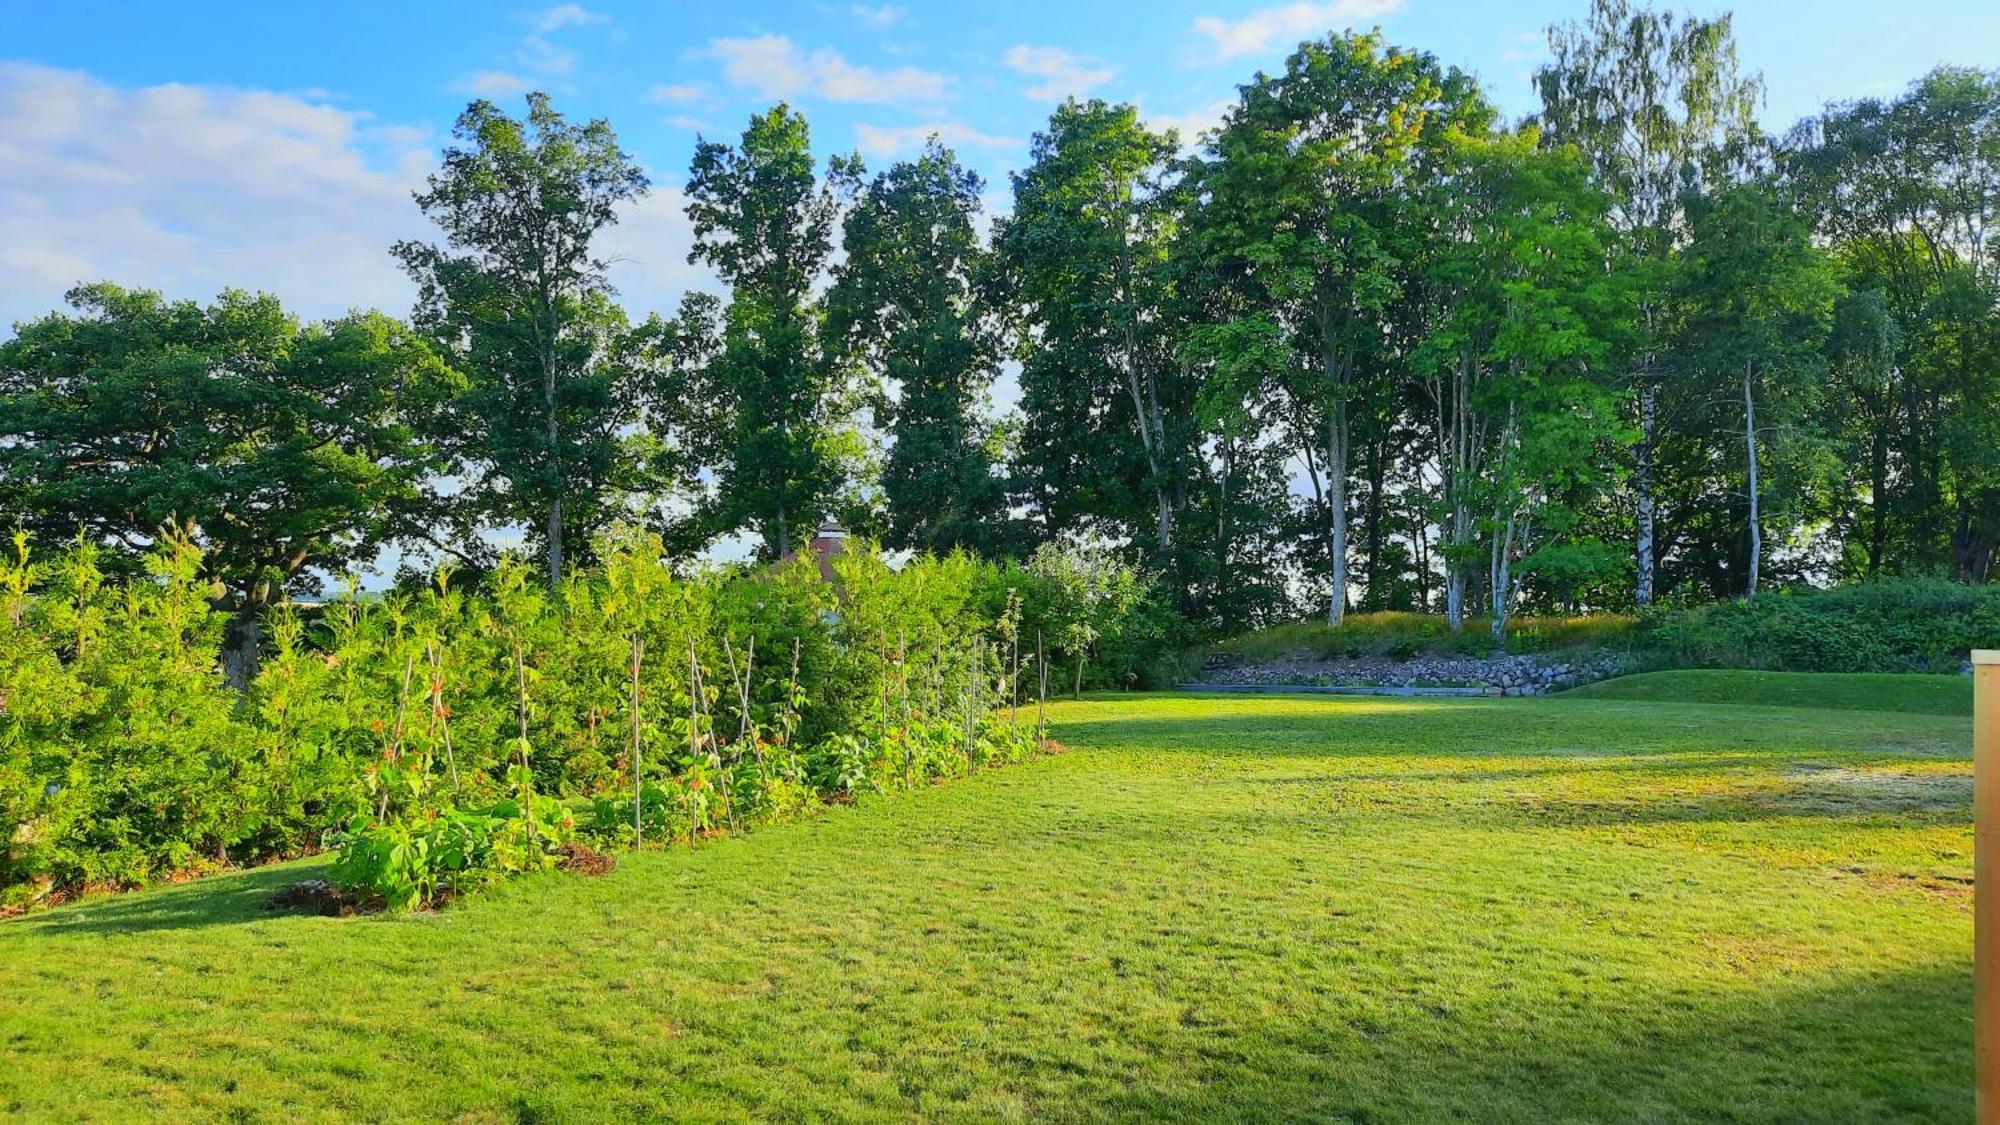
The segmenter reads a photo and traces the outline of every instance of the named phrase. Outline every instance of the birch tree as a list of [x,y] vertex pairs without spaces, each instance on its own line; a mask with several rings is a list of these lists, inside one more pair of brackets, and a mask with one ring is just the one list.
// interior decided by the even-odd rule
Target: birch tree
[[1687,237],[1683,194],[1689,187],[1715,180],[1742,158],[1747,141],[1756,134],[1755,111],[1763,96],[1760,76],[1739,74],[1730,15],[1704,19],[1633,6],[1628,0],[1595,0],[1582,22],[1552,26],[1548,34],[1552,60],[1535,73],[1542,104],[1539,120],[1547,144],[1577,146],[1591,163],[1598,184],[1611,196],[1613,221],[1624,236],[1624,250],[1649,267],[1652,294],[1641,303],[1642,326],[1647,332],[1630,361],[1629,375],[1635,386],[1639,435],[1634,445],[1635,599],[1642,606],[1654,601],[1657,563],[1656,455],[1660,433],[1660,377],[1664,374],[1662,336],[1671,329],[1664,302],[1668,262]]

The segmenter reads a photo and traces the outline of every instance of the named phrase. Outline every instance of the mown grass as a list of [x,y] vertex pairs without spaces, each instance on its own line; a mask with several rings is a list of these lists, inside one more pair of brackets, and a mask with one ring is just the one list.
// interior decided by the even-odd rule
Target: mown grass
[[310,862],[81,905],[0,925],[0,1109],[30,1117],[101,1119],[159,1116],[264,1120],[521,1120],[847,1118],[1475,1121],[1966,1120],[1971,1115],[1969,729],[1963,718],[1928,714],[1566,698],[1505,700],[1133,697],[1055,707],[1066,754],[692,850],[628,857],[612,876],[529,878],[427,916],[344,919],[266,915],[257,904],[273,888],[317,870]]
[[1906,673],[1803,673],[1726,670],[1670,670],[1615,678],[1575,689],[1570,696],[1588,699],[1823,708],[1841,710],[1884,710],[1970,717],[1973,707],[1972,682],[1967,676]]

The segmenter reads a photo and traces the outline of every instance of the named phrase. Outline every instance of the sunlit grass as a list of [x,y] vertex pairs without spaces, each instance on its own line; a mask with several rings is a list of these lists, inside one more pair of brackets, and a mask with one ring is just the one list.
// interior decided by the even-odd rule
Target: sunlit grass
[[1263,697],[1098,699],[1051,708],[1069,753],[696,849],[629,857],[607,878],[534,877],[424,917],[341,919],[265,915],[260,898],[314,865],[272,869],[0,923],[0,1109],[39,1117],[236,1116],[262,1120],[943,1117],[970,1119],[1236,1118],[1377,1121],[1730,1120],[1966,1120],[1971,1113],[1969,723],[1955,715],[1570,699],[1440,701]]

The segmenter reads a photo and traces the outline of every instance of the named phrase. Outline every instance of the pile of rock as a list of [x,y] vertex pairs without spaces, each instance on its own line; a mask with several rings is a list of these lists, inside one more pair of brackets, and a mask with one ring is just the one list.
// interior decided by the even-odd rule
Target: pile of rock
[[1539,695],[1605,679],[1632,670],[1631,658],[1611,651],[1543,655],[1502,655],[1486,656],[1420,655],[1401,660],[1381,655],[1323,659],[1300,655],[1262,663],[1235,663],[1225,654],[1214,655],[1205,664],[1196,686],[1416,689],[1476,689],[1480,694],[1512,696]]

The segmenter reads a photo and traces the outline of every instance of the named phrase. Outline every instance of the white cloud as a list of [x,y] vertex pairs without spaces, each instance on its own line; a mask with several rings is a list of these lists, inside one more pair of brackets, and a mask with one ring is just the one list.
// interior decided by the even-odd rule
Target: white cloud
[[721,38],[711,41],[709,53],[722,60],[724,77],[733,85],[750,88],[763,98],[787,98],[810,93],[830,101],[875,104],[934,104],[947,98],[951,80],[943,74],[911,67],[880,70],[850,63],[835,50],[821,48],[808,55],[787,37],[769,34],[752,38]]
[[575,69],[576,52],[551,40],[549,36],[564,29],[608,22],[610,17],[587,9],[576,3],[565,3],[532,14],[526,21],[532,29],[514,50],[512,63],[533,77],[512,70],[482,70],[460,76],[449,85],[450,90],[490,98],[509,97],[537,88],[566,91],[570,88],[563,80]]
[[879,6],[856,5],[851,8],[852,14],[863,23],[871,27],[884,28],[891,26],[898,22],[907,10],[898,6],[884,4]]
[[707,135],[716,133],[716,129],[712,124],[702,119],[687,115],[676,114],[664,118],[665,123],[672,127],[686,131]]
[[434,160],[424,132],[380,125],[364,113],[267,91],[181,85],[121,89],[82,72],[0,62],[0,325],[56,309],[66,288],[101,279],[203,300],[230,286],[274,292],[301,314],[324,318],[357,306],[406,311],[414,291],[387,251],[397,239],[425,235],[427,225],[410,198]]
[[701,83],[656,84],[649,92],[649,99],[656,102],[689,103],[705,103],[713,100],[713,93],[709,87]]
[[453,82],[451,89],[457,92],[492,99],[506,98],[524,93],[534,88],[536,84],[532,79],[508,71],[488,70],[470,73]]
[[999,149],[1019,147],[1016,138],[987,133],[958,122],[936,122],[909,126],[880,126],[862,123],[856,126],[857,146],[866,154],[887,160],[921,147],[933,134],[949,146]]
[[1299,41],[1362,20],[1382,17],[1400,9],[1403,0],[1335,0],[1329,3],[1299,2],[1258,10],[1237,21],[1213,17],[1198,17],[1193,28],[1212,42],[1211,61],[1221,62],[1247,55],[1259,55],[1275,49],[1289,49]]
[[1228,110],[1235,104],[1233,100],[1224,99],[1177,114],[1145,114],[1146,123],[1155,130],[1173,129],[1177,131],[1184,146],[1191,147],[1198,142],[1202,134],[1220,125]]
[[[369,306],[400,315],[408,312],[415,290],[388,251],[397,240],[439,237],[410,198],[436,164],[436,136],[413,127],[380,123],[367,113],[268,91],[181,85],[123,88],[78,71],[0,62],[0,328],[58,309],[66,289],[97,279],[206,301],[228,286],[272,292],[303,317],[322,318]],[[709,272],[685,262],[692,237],[679,188],[664,184],[625,208],[599,244],[624,305],[636,319],[654,310],[669,314],[689,287],[719,288]]]
[[610,17],[601,13],[593,12],[576,3],[563,3],[535,14],[530,22],[537,33],[545,34],[571,26],[584,26],[608,21]]
[[1009,68],[1044,81],[1025,90],[1029,97],[1044,100],[1059,100],[1071,95],[1084,95],[1116,76],[1117,68],[1097,59],[1077,55],[1063,48],[1017,44],[1006,52],[1004,59]]
[[671,316],[683,293],[696,288],[719,292],[725,291],[719,280],[707,267],[688,264],[687,255],[693,243],[692,227],[686,216],[686,194],[677,186],[657,182],[648,195],[619,209],[619,222],[603,232],[597,250],[610,261],[609,278],[619,293],[618,300],[635,322],[653,312]]
[[553,76],[567,75],[574,68],[575,52],[557,45],[539,35],[532,35],[525,38],[514,57],[521,65],[544,75]]

